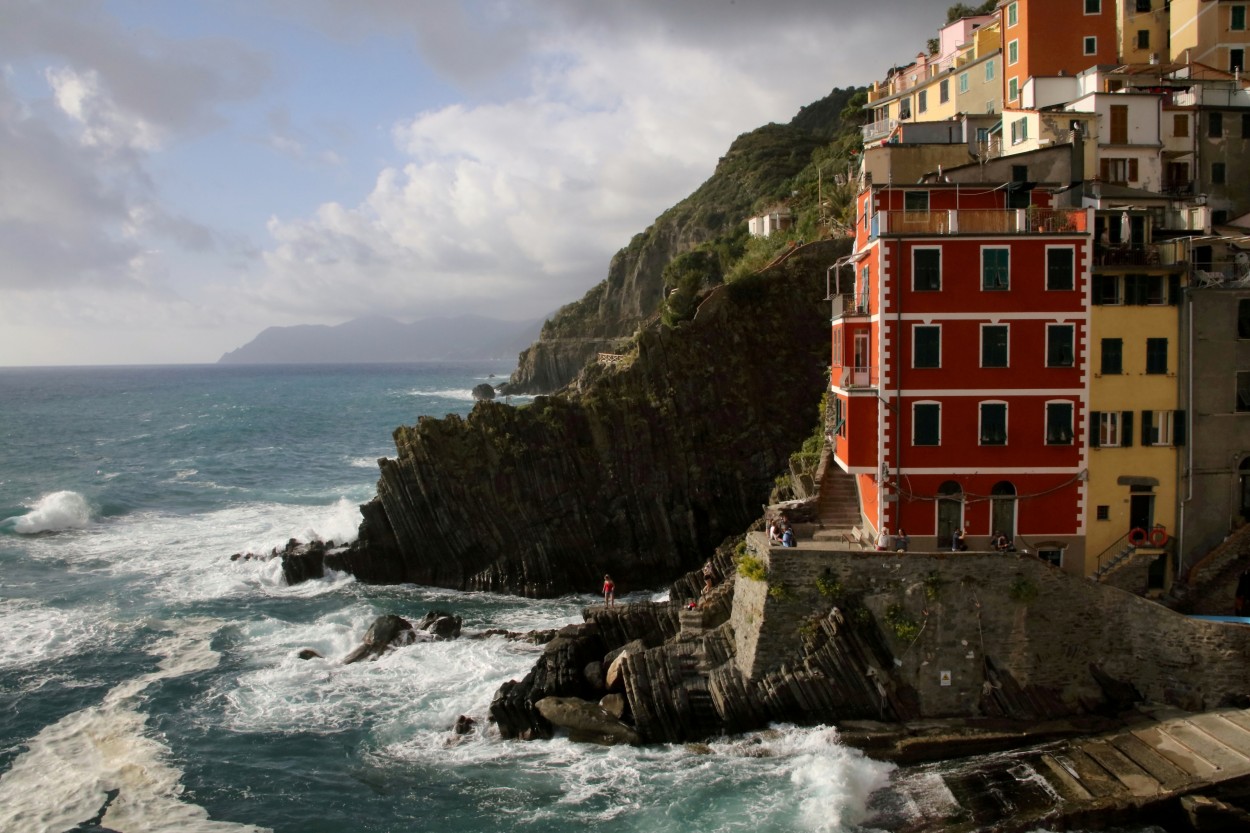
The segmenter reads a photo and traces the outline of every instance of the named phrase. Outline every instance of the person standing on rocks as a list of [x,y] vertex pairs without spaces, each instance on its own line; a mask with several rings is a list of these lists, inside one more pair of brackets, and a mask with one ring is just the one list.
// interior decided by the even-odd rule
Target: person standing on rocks
[[712,590],[714,574],[714,570],[711,558],[709,558],[703,567],[702,571],[705,582],[704,594],[708,593]]
[[603,592],[605,606],[611,607],[614,606],[615,596],[615,585],[609,574],[605,574],[602,592]]

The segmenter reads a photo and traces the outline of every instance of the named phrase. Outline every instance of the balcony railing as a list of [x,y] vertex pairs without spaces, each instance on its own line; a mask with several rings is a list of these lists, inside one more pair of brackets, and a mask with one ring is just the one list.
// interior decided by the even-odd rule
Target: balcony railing
[[1029,208],[1012,210],[984,209],[971,209],[920,211],[897,210],[876,212],[877,232],[882,235],[935,234],[1069,234],[1084,233],[1087,229],[1087,215],[1084,209],[1060,209]]
[[880,368],[875,366],[844,366],[840,368],[835,367],[833,376],[837,386],[845,390],[875,388],[879,386]]
[[867,300],[853,295],[845,294],[832,297],[833,318],[848,318],[860,316],[870,316],[871,312]]
[[887,136],[899,123],[897,119],[883,119],[861,127],[862,139],[865,142],[873,141]]

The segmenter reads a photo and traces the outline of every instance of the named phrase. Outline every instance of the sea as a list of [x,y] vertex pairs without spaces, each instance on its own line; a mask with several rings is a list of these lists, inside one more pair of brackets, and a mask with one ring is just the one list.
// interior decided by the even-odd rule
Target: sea
[[[543,601],[415,586],[367,586],[342,573],[293,587],[284,585],[279,560],[231,558],[238,553],[266,553],[294,538],[351,541],[359,523],[358,505],[374,494],[378,458],[394,454],[391,431],[424,415],[468,414],[475,384],[501,382],[513,368],[501,362],[368,365],[0,368],[0,833],[62,833],[103,828],[119,831],[361,833],[395,831],[648,831],[821,831],[873,831],[869,795],[887,785],[895,768],[840,744],[836,728],[782,726],[701,744],[605,748],[556,739],[536,742],[503,741],[487,720],[489,703],[500,683],[525,676],[543,649],[504,637],[466,638],[485,629],[524,631],[579,622],[593,591]],[[341,665],[377,615],[391,613],[417,619],[433,608],[463,616],[466,639],[401,647],[372,662]],[[470,735],[451,732],[460,714],[477,721]],[[659,586],[638,591],[624,601],[665,598]],[[301,660],[306,647],[325,657]]]

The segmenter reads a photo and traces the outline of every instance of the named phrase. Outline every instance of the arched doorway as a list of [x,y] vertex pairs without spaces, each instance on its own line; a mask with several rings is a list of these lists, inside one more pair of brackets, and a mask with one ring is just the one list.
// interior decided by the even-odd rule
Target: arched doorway
[[952,538],[955,531],[962,528],[963,516],[963,489],[957,481],[946,481],[938,488],[937,513],[937,546],[941,549],[949,549],[952,544]]
[[1000,481],[991,488],[991,526],[990,533],[1001,532],[1010,539],[1014,539],[1016,532],[1016,490],[1013,484],[1007,481]]

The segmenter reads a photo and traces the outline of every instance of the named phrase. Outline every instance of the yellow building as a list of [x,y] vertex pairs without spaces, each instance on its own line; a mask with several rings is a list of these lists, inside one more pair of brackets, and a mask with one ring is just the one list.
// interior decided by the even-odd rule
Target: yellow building
[[1119,40],[1119,54],[1122,62],[1128,64],[1144,64],[1169,60],[1169,25],[1170,17],[1167,3],[1162,0],[1118,0],[1117,21]]
[[[1183,277],[1178,266],[1161,265],[1150,236],[1150,219],[1146,211],[1100,213],[1096,219],[1096,238],[1111,239],[1102,233],[1116,227],[1115,243],[1098,245],[1092,270],[1089,342],[1089,441],[1086,516],[1086,575],[1096,574],[1137,543],[1136,554],[1170,554],[1175,546],[1171,539],[1176,533],[1180,447],[1184,442],[1184,417],[1179,411],[1179,303]],[[1157,559],[1151,573],[1151,585],[1162,589],[1171,579],[1171,559]]]
[[[1250,9],[1244,0],[1170,0],[1169,17],[1171,59],[1175,61],[1202,63],[1229,72],[1244,72],[1246,51],[1250,44]],[[1158,0],[1154,0],[1154,5],[1167,5]]]

